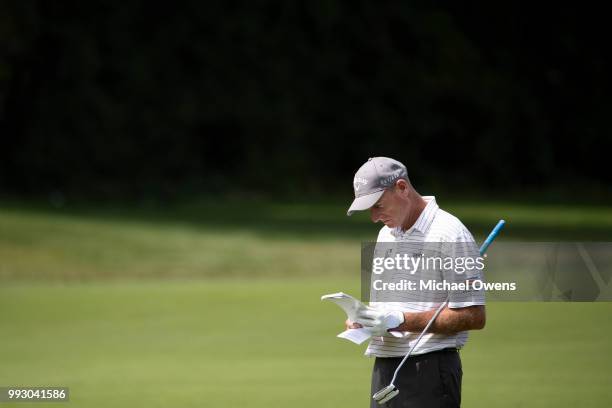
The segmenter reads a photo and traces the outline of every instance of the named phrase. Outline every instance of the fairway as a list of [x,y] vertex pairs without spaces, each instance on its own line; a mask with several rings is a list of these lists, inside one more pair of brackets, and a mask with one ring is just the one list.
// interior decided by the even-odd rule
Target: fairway
[[[92,407],[237,406],[264,407],[272,405],[292,407],[311,407],[366,406],[371,360],[362,355],[364,348],[334,337],[342,328],[343,313],[333,305],[319,301],[320,294],[340,288],[357,293],[350,281],[315,282],[310,280],[263,280],[246,284],[239,281],[146,283],[51,285],[10,285],[0,290],[0,306],[3,335],[0,341],[0,384],[53,384],[70,386],[72,405]],[[609,346],[611,304],[535,304],[497,303],[488,306],[489,323],[485,331],[474,333],[462,355],[464,367],[464,405],[471,407],[520,407],[528,398],[530,407],[571,406],[605,407],[612,397],[609,380],[612,373],[610,353],[600,353]]]
[[[371,360],[363,356],[365,345],[358,346],[335,337],[343,328],[344,315],[336,306],[319,301],[321,295],[341,290],[358,296],[359,236],[346,233],[292,236],[281,230],[277,235],[251,225],[243,228],[161,221],[130,221],[90,216],[7,210],[0,212],[0,252],[3,262],[0,272],[0,385],[38,386],[51,385],[70,387],[71,406],[86,407],[222,407],[349,407],[368,406]],[[612,303],[489,303],[485,330],[473,333],[462,355],[464,370],[463,399],[465,407],[542,407],[559,406],[608,407],[611,400],[612,354],[608,351],[611,326]],[[34,407],[61,405],[35,403]],[[26,403],[2,405],[24,407]]]

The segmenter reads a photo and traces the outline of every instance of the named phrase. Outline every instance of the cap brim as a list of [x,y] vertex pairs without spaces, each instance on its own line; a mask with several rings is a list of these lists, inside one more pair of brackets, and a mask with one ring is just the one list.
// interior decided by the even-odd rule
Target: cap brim
[[384,194],[384,190],[382,190],[377,192],[355,198],[353,202],[347,212],[347,216],[351,215],[356,211],[361,211],[366,210],[372,207],[380,198]]

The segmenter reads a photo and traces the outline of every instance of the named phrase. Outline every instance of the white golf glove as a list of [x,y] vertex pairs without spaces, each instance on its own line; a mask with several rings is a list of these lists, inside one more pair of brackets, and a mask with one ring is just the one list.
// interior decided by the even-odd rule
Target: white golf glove
[[357,312],[356,321],[371,332],[375,336],[379,336],[388,333],[388,330],[398,327],[405,321],[404,314],[399,311],[388,311],[380,310],[368,307]]

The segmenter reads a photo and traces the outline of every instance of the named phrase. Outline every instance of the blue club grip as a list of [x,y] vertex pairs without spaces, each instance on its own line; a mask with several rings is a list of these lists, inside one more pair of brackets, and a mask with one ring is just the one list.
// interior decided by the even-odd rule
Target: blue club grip
[[505,220],[500,220],[488,236],[480,248],[479,253],[480,251],[480,255],[484,255],[490,245],[500,232],[503,228],[505,224]]

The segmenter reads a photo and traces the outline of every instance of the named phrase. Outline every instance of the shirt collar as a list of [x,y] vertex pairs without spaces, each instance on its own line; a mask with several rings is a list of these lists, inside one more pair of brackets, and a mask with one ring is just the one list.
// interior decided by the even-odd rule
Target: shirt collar
[[425,235],[432,223],[436,213],[439,208],[435,200],[435,196],[423,196],[422,198],[427,202],[426,206],[421,213],[417,219],[412,227],[405,231],[401,229],[401,225],[392,229],[391,228],[391,233],[394,237],[398,238],[407,235],[411,234],[413,230],[417,230]]

